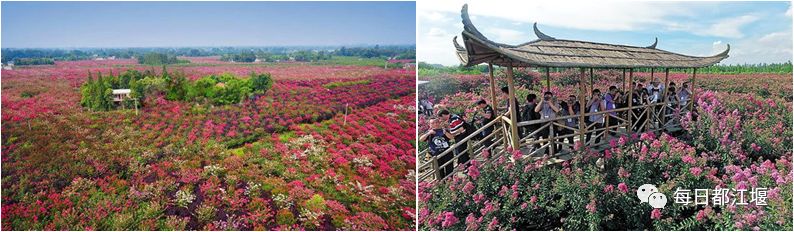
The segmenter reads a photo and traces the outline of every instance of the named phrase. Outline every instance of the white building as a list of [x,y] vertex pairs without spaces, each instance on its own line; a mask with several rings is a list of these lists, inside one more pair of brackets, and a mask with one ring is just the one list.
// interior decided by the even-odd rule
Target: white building
[[113,100],[115,102],[121,102],[125,100],[126,98],[130,98],[131,90],[129,89],[114,89],[112,90]]

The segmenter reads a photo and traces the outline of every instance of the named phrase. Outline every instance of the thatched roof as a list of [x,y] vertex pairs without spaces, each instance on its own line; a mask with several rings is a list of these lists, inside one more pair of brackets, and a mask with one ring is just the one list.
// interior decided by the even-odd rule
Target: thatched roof
[[651,46],[641,47],[559,39],[546,35],[538,30],[537,23],[533,26],[535,33],[539,39],[518,45],[509,45],[495,42],[488,39],[476,29],[470,20],[466,4],[460,12],[464,26],[462,37],[465,47],[457,43],[457,37],[453,38],[453,42],[456,48],[458,57],[464,65],[471,66],[483,63],[490,63],[504,67],[511,63],[513,67],[574,67],[597,68],[689,68],[710,66],[728,57],[730,46],[723,52],[714,56],[704,57],[690,56],[666,51],[656,48],[658,39]]

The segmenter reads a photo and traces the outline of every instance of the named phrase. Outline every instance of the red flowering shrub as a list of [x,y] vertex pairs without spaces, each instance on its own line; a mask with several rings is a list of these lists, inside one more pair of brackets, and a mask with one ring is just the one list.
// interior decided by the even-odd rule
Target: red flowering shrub
[[[3,167],[2,228],[8,230],[304,230],[371,229],[410,230],[414,228],[414,112],[414,78],[411,72],[356,66],[327,66],[300,64],[181,66],[169,67],[169,72],[183,72],[192,79],[212,74],[231,73],[242,77],[253,71],[273,73],[275,83],[270,91],[234,105],[212,106],[154,98],[138,111],[122,110],[92,113],[81,109],[79,87],[89,72],[120,73],[128,69],[143,71],[150,68],[136,64],[133,60],[60,62],[47,66],[2,70],[3,86],[2,107],[2,163]],[[356,82],[330,89],[322,86],[334,82]]]

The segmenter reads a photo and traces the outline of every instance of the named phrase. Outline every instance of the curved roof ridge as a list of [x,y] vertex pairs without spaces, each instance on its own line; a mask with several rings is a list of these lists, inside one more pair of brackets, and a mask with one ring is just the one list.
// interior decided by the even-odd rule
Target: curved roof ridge
[[513,45],[504,44],[496,42],[490,40],[481,33],[473,24],[470,19],[468,12],[468,8],[467,4],[464,4],[461,11],[462,22],[464,25],[464,31],[466,31],[470,33],[475,36],[479,37],[479,39],[483,40],[496,45],[503,47],[516,47]]
[[537,22],[536,21],[533,25],[533,30],[535,34],[538,38],[538,39],[543,40],[556,40],[556,38],[549,36],[541,32],[540,31],[537,26]]
[[453,44],[461,62],[468,66],[484,63],[493,63],[499,65],[527,66],[534,65],[553,67],[676,67],[681,68],[710,66],[721,61],[729,56],[730,44],[725,51],[715,55],[702,57],[680,54],[656,48],[658,44],[658,37],[654,38],[654,43],[649,46],[637,46],[555,38],[541,32],[537,26],[537,22],[533,24],[533,29],[538,39],[517,45],[511,45],[494,42],[485,37],[473,24],[468,14],[468,5],[464,4],[461,11],[461,16],[464,27],[462,34],[463,45],[458,44],[457,37],[453,38]]

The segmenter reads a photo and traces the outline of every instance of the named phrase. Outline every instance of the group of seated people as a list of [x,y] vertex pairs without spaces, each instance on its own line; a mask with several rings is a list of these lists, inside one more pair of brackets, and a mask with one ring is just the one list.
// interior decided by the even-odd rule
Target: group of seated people
[[[575,116],[580,114],[582,105],[576,95],[570,95],[564,100],[560,100],[551,92],[545,92],[540,100],[535,93],[527,95],[525,104],[521,105],[518,100],[514,98],[518,122],[538,120],[544,120],[544,123],[535,123],[519,128],[519,133],[522,138],[532,134],[534,140],[549,139],[552,132],[557,139],[557,145],[554,151],[561,151],[566,140],[572,146],[574,142],[574,133],[579,127],[579,117]],[[666,88],[667,106],[664,115],[669,119],[667,115],[672,113],[671,108],[685,107],[689,100],[691,93],[686,82],[682,84],[682,89],[676,89],[675,82],[670,82],[667,87],[656,78],[646,86],[639,82],[632,83],[632,96],[614,86],[610,86],[604,95],[599,89],[593,89],[590,96],[585,99],[584,109],[589,113],[594,113],[629,107],[629,99],[633,107],[665,102],[662,89]],[[421,134],[420,140],[428,142],[430,155],[437,156],[451,146],[451,140],[460,141],[495,119],[498,115],[486,101],[481,99],[476,102],[477,113],[471,121],[467,121],[458,115],[453,114],[446,110],[440,110],[435,117],[430,119],[430,130]],[[588,143],[597,144],[601,142],[602,136],[598,136],[599,132],[592,132],[601,130],[607,126],[615,126],[619,124],[618,119],[608,118],[621,116],[625,118],[627,111],[604,114],[592,114],[585,117],[585,126],[590,126],[584,142]],[[449,152],[443,157],[438,157],[438,162],[440,166],[450,161],[454,155],[458,155],[458,164],[466,163],[469,159],[469,155],[465,152],[468,144],[460,144],[453,152]],[[487,137],[496,129],[491,125],[484,129],[475,137],[482,140],[482,144],[487,150],[493,143],[493,138]],[[638,131],[652,113],[642,114],[642,106],[632,110],[636,116],[633,131]],[[558,122],[566,127],[556,126],[551,130],[544,126],[556,118],[562,118]],[[442,177],[452,173],[454,166],[450,164],[441,168]],[[504,114],[509,118],[511,110],[508,103],[507,110]],[[502,87],[502,92],[508,96],[508,87]],[[541,148],[541,143],[535,143],[533,147],[537,149]],[[658,112],[662,106],[656,106],[654,113]]]

